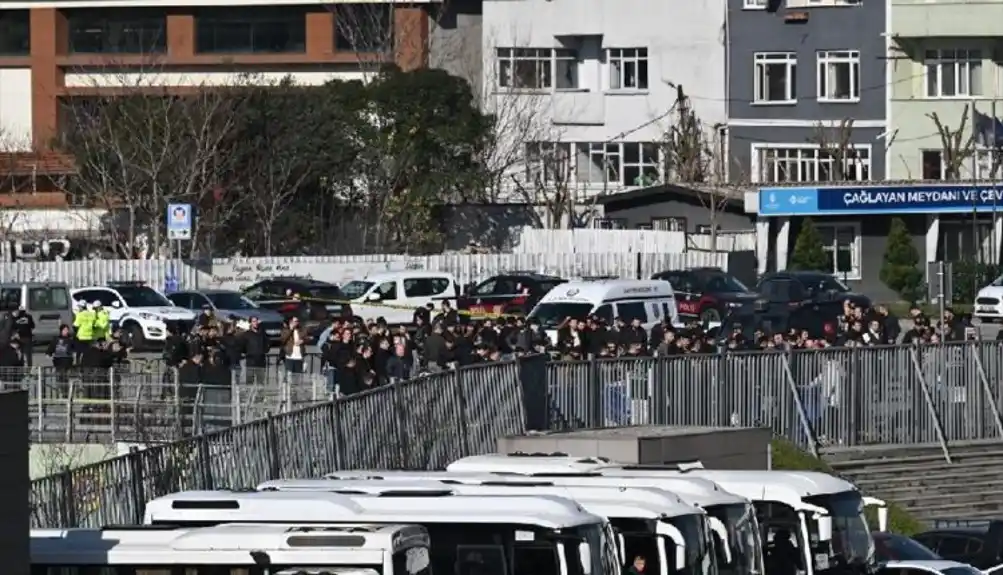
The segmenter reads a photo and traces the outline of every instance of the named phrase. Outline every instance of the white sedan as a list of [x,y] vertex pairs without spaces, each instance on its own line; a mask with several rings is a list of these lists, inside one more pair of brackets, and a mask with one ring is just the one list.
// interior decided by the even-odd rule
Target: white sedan
[[975,299],[973,312],[973,316],[988,321],[1003,319],[1003,275],[988,285],[979,290]]

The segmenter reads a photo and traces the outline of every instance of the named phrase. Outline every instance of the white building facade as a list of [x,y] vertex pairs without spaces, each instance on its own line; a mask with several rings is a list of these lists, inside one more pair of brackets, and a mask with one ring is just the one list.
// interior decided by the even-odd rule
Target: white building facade
[[658,0],[485,0],[483,10],[483,83],[486,107],[496,114],[504,143],[498,159],[512,173],[505,187],[515,201],[533,201],[543,188],[566,187],[580,199],[658,183],[664,175],[664,145],[666,134],[677,117],[675,110],[679,86],[688,97],[687,101],[701,121],[709,143],[715,139],[715,131],[726,122],[725,4],[720,1],[665,2]]

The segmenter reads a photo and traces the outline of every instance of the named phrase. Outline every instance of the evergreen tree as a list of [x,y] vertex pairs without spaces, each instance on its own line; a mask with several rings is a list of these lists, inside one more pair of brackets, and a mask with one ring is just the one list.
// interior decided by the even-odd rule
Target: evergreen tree
[[820,234],[810,218],[804,218],[795,243],[794,250],[788,268],[795,271],[820,271],[832,273],[833,268],[833,260],[831,254],[826,253]]
[[886,248],[883,258],[883,263],[880,273],[880,278],[882,282],[897,293],[905,301],[915,301],[922,295],[923,273],[919,267],[920,259],[918,251],[914,245],[905,223],[901,218],[892,218]]

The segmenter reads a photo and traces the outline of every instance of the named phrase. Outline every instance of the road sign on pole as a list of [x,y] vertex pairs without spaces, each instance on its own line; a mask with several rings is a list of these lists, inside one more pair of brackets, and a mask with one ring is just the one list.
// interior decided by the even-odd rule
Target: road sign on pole
[[192,208],[190,204],[169,204],[167,210],[167,232],[169,240],[190,240],[192,228]]

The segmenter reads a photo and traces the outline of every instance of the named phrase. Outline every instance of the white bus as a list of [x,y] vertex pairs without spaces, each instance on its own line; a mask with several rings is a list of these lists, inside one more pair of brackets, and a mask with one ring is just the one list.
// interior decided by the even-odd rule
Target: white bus
[[147,526],[100,529],[37,529],[31,531],[30,547],[32,575],[201,575],[270,575],[312,573],[327,573],[341,575],[430,575],[430,537],[422,526],[385,524],[324,525],[258,524],[247,523],[195,528],[160,528]]
[[713,530],[726,537],[724,525],[711,523],[704,510],[697,506],[685,502],[672,493],[652,488],[592,486],[559,486],[546,482],[511,483],[486,481],[466,483],[457,481],[444,486],[444,481],[416,480],[377,481],[367,480],[306,479],[302,480],[275,480],[260,484],[257,489],[263,491],[326,491],[342,493],[380,494],[384,492],[416,492],[447,488],[458,495],[552,495],[574,500],[588,512],[608,518],[617,534],[621,565],[627,570],[636,556],[644,556],[648,561],[648,570],[659,575],[674,573],[693,575],[708,575],[716,570],[716,554],[709,533]]
[[671,492],[687,503],[703,508],[710,517],[715,535],[720,539],[717,544],[721,553],[718,558],[718,570],[727,575],[754,575],[764,573],[762,542],[755,508],[749,499],[725,490],[710,480],[694,477],[663,476],[653,477],[607,477],[595,472],[577,469],[578,463],[571,463],[566,466],[548,468],[549,473],[538,473],[528,477],[523,475],[432,471],[400,471],[352,470],[330,473],[326,477],[332,479],[352,479],[393,481],[432,480],[447,484],[537,485],[633,487],[648,487]]
[[317,492],[249,492],[211,491],[182,492],[155,499],[146,504],[144,523],[186,526],[202,526],[222,523],[275,522],[308,524],[317,523],[403,523],[423,525],[432,538],[431,561],[433,570],[448,573],[487,575],[619,575],[616,540],[608,521],[585,511],[572,500],[547,496],[482,496],[459,497],[445,489],[418,494],[403,492],[385,492],[376,497]]
[[605,460],[550,454],[489,454],[460,459],[447,467],[448,471],[534,475],[536,469],[547,475],[561,468],[577,473],[591,472],[615,478],[638,477],[650,478],[673,477],[696,477],[711,480],[730,492],[750,499],[755,505],[760,526],[764,528],[764,546],[767,552],[766,563],[769,568],[771,544],[778,532],[786,532],[799,551],[807,575],[815,575],[838,571],[864,572],[874,568],[874,544],[864,513],[865,507],[871,505],[878,507],[882,529],[887,520],[887,504],[879,499],[864,497],[852,483],[821,472],[730,470],[706,470],[698,463],[684,465],[642,466],[621,465]]

